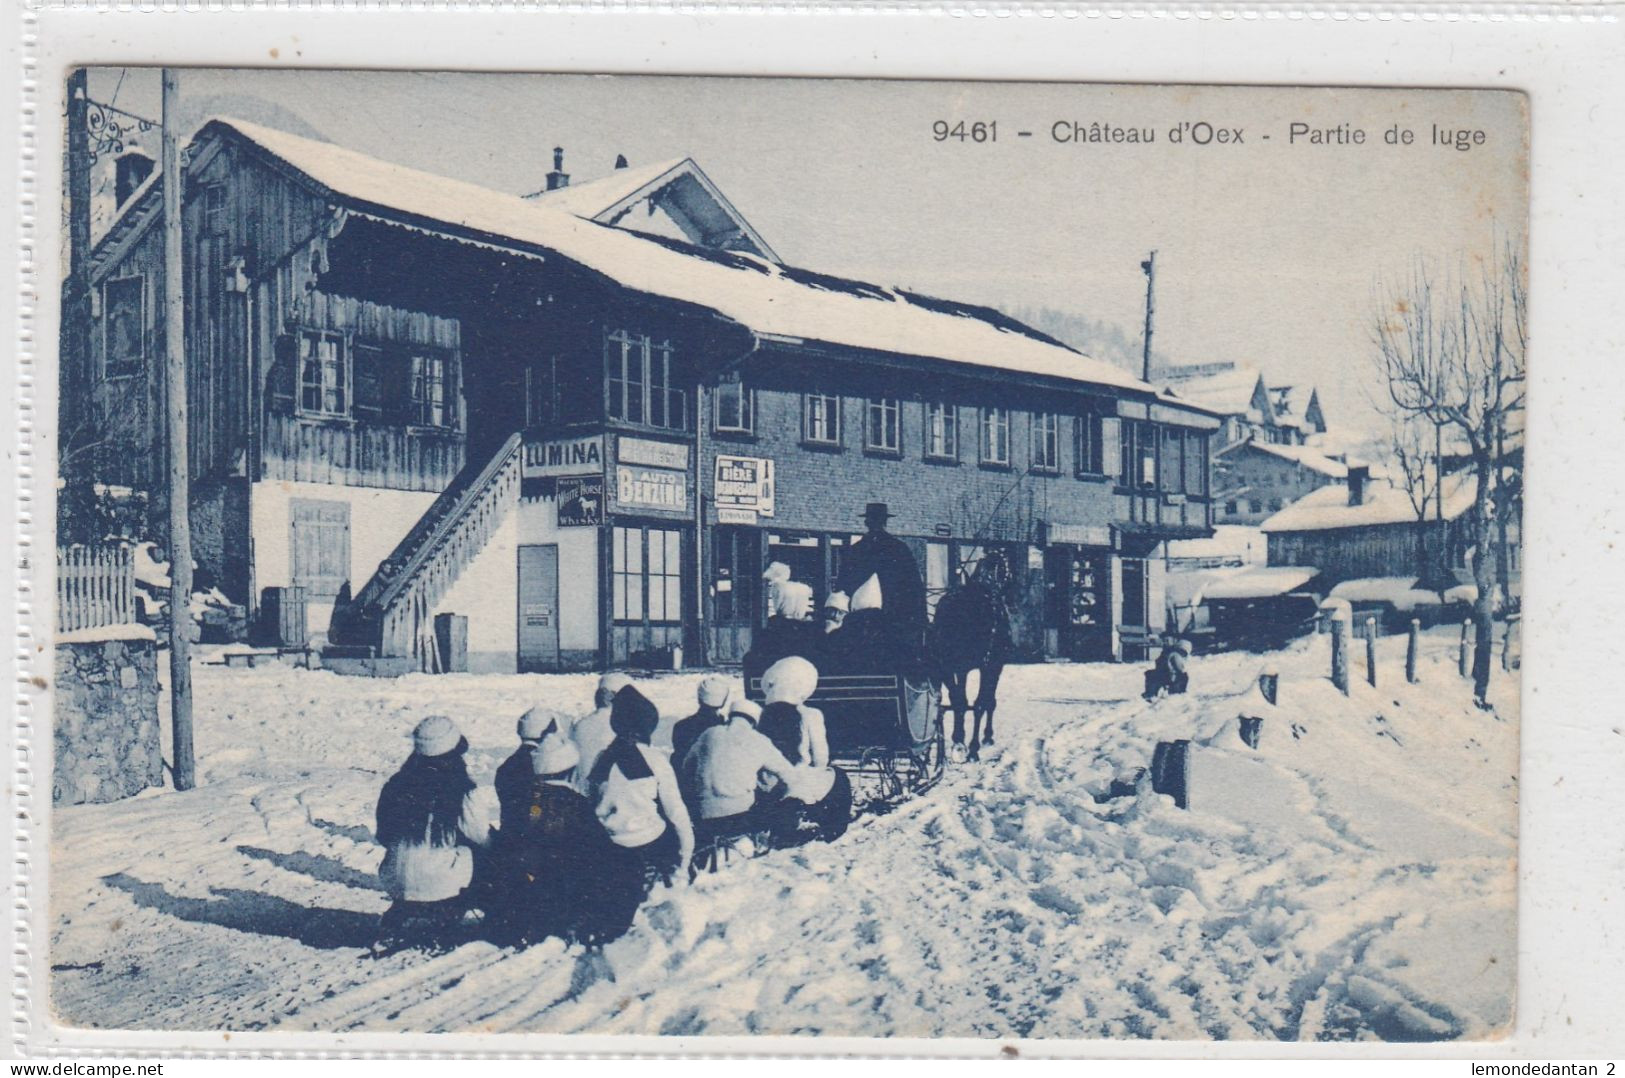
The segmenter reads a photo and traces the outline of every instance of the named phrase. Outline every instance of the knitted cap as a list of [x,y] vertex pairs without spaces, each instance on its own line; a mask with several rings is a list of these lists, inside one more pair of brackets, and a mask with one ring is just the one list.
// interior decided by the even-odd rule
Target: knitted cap
[[762,677],[762,690],[767,703],[785,702],[797,705],[803,704],[816,690],[818,682],[818,669],[808,660],[799,656],[791,656],[780,660],[768,668]]
[[610,725],[613,732],[619,736],[648,745],[659,722],[658,709],[635,686],[627,685],[616,693],[611,704]]
[[727,678],[713,675],[705,678],[698,687],[698,702],[703,706],[720,709],[726,704],[733,687],[732,682]]
[[442,715],[436,715],[425,718],[415,728],[413,734],[414,749],[417,754],[426,757],[435,757],[454,752],[462,743],[462,737],[459,730],[450,718]]
[[553,727],[563,730],[568,728],[571,724],[569,719],[556,710],[540,705],[533,707],[522,715],[517,724],[517,734],[522,741],[538,741]]

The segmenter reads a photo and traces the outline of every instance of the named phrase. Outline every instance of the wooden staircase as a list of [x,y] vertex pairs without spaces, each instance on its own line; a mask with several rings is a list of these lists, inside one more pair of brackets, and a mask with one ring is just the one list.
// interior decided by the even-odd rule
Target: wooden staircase
[[406,666],[426,672],[440,672],[439,652],[433,634],[433,610],[519,502],[523,436],[516,432],[482,465],[464,467],[384,561],[353,600],[336,608],[326,655],[407,661]]

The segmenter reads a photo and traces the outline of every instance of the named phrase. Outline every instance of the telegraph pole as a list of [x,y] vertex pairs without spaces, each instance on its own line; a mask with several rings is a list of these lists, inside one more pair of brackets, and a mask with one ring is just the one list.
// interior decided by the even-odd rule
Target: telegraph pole
[[162,125],[161,156],[163,213],[165,385],[167,431],[170,577],[170,667],[174,785],[177,790],[191,790],[195,785],[190,658],[192,559],[189,525],[189,493],[187,387],[185,359],[182,224],[183,178],[178,139],[178,83],[175,69],[165,68],[162,75]]
[[1147,283],[1142,381],[1150,382],[1152,372],[1152,342],[1154,307],[1154,280],[1156,251],[1152,250],[1146,260],[1142,261],[1141,267],[1147,278]]

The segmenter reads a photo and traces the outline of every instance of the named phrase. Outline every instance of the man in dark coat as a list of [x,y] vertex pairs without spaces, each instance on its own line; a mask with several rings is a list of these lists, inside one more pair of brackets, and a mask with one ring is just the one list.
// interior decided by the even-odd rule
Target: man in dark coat
[[886,531],[890,511],[885,503],[871,502],[866,507],[865,518],[868,534],[851,547],[844,558],[836,589],[853,598],[871,576],[877,578],[881,593],[882,622],[899,655],[912,655],[919,650],[927,620],[926,590],[912,551],[907,544]]

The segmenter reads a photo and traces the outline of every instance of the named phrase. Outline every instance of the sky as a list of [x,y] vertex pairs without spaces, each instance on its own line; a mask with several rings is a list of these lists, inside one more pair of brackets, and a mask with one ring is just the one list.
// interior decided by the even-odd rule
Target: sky
[[[1008,309],[1047,307],[1121,325],[1136,338],[1146,309],[1142,259],[1156,249],[1155,351],[1178,363],[1236,362],[1261,367],[1271,384],[1315,383],[1330,423],[1358,436],[1377,430],[1371,326],[1379,281],[1400,278],[1418,261],[1458,267],[1525,233],[1528,206],[1526,101],[1515,92],[383,72],[189,68],[180,75],[180,123],[189,130],[211,115],[229,115],[332,141],[380,158],[519,194],[541,188],[557,145],[575,182],[602,177],[622,154],[634,165],[691,156],[788,264]],[[155,69],[97,69],[90,76],[91,98],[155,118],[160,114],[159,75]],[[938,123],[997,122],[997,141],[937,139]],[[1095,124],[1154,134],[1155,142],[1083,142],[1072,135]],[[1233,141],[1169,142],[1170,130],[1183,122],[1241,134]],[[1435,142],[1435,130],[1484,132],[1464,150]],[[1392,145],[1384,135],[1397,126],[1412,142]]]

